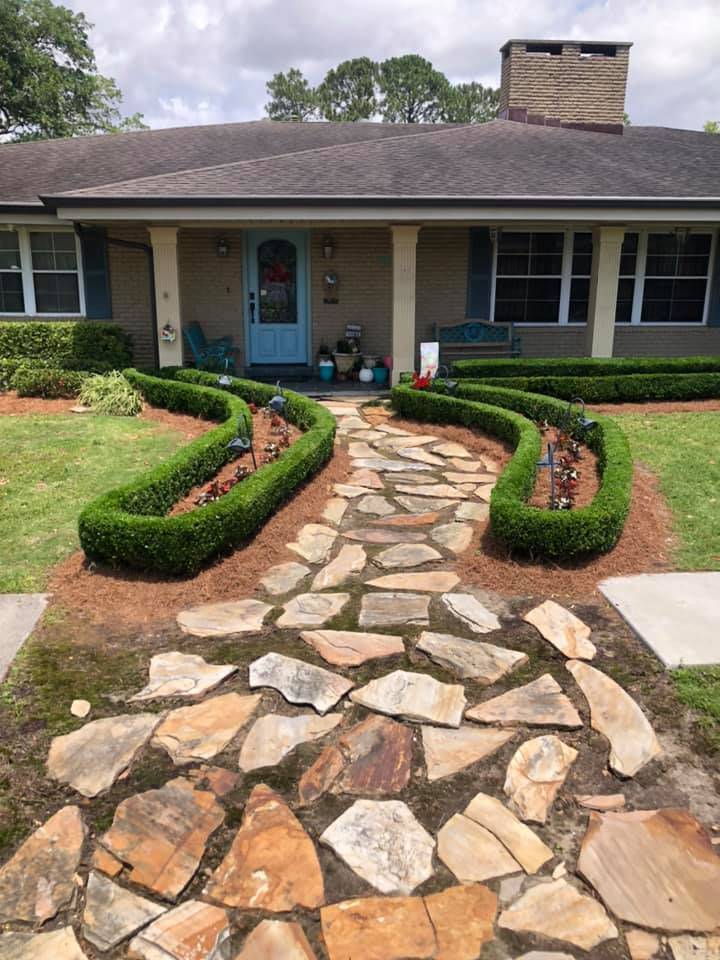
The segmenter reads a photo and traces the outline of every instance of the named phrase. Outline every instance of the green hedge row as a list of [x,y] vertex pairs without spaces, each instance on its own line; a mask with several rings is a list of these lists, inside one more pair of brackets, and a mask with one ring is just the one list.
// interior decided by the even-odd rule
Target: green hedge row
[[132,345],[130,336],[118,327],[108,323],[81,321],[51,321],[0,321],[0,359],[39,358],[57,367],[80,369],[87,369],[86,362],[100,362],[108,365],[108,369],[113,368],[122,369],[132,363]]
[[21,397],[41,397],[46,399],[63,398],[74,398],[78,396],[84,381],[90,374],[86,372],[67,370],[23,364],[19,366],[11,380],[10,385]]
[[195,486],[211,479],[229,458],[226,445],[236,434],[237,420],[247,412],[247,403],[265,404],[275,392],[270,386],[232,378],[230,387],[217,390],[217,376],[190,370],[176,372],[177,379],[163,379],[128,370],[124,373],[152,405],[222,421],[220,425],[181,449],[172,458],[130,484],[102,495],[83,510],[79,522],[80,542],[89,559],[176,575],[194,574],[205,562],[235,547],[252,535],[297,487],[316,472],[332,455],[336,419],[316,402],[296,394],[286,392],[288,420],[307,430],[279,459],[259,469],[213,504],[170,517],[167,512]]
[[484,358],[460,360],[453,363],[453,372],[456,377],[481,379],[503,377],[598,377],[634,374],[655,374],[720,373],[720,356],[697,356],[674,358],[560,358],[494,359]]
[[48,370],[60,374],[68,371],[84,373],[105,373],[113,368],[109,363],[98,361],[64,361],[61,367],[54,362],[33,358],[14,358],[12,359],[0,359],[0,392],[12,389],[17,389],[17,385],[13,382],[18,371],[27,371],[32,370],[39,371]]
[[527,502],[534,490],[537,462],[541,454],[542,438],[533,421],[542,420],[557,424],[566,412],[566,405],[555,399],[513,390],[461,384],[457,397],[399,386],[392,391],[393,404],[401,414],[421,421],[456,424],[482,430],[510,444],[514,449],[513,457],[497,481],[490,500],[490,517],[493,533],[513,550],[537,558],[567,561],[610,550],[621,534],[631,504],[632,464],[627,438],[609,418],[596,416],[597,425],[587,436],[586,443],[597,454],[601,473],[600,488],[590,505],[568,511],[553,511],[530,506]]
[[462,379],[463,384],[479,384],[496,387],[503,387],[542,394],[565,400],[581,397],[588,403],[604,403],[701,400],[720,397],[720,373],[665,373],[614,375],[587,377],[575,376],[489,377],[480,379]]

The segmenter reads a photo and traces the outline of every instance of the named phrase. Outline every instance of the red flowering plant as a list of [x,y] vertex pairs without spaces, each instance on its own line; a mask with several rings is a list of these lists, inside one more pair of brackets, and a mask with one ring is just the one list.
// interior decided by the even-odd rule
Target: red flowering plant
[[432,376],[429,369],[425,375],[421,375],[413,371],[412,377],[411,388],[419,390],[424,390],[429,389],[432,383]]

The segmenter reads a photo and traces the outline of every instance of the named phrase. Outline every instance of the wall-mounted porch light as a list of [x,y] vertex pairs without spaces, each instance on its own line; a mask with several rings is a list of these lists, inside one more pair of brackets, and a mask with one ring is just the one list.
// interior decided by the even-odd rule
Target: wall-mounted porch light
[[324,259],[332,259],[334,255],[335,249],[333,238],[327,234],[322,241],[322,250]]
[[217,256],[220,258],[225,258],[229,255],[230,247],[229,243],[225,238],[220,238],[217,242]]

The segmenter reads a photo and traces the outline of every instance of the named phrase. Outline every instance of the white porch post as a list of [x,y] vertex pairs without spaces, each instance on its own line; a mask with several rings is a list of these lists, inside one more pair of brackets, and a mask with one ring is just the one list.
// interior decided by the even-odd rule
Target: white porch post
[[177,256],[177,236],[178,228],[174,226],[148,227],[153,253],[156,313],[159,339],[163,327],[168,324],[176,330],[176,338],[174,342],[159,340],[159,367],[174,366],[181,366],[183,357],[179,283]]
[[621,249],[625,231],[624,227],[598,227],[593,230],[593,250],[586,336],[586,353],[592,357],[612,357],[613,351],[615,320]]
[[396,385],[399,381],[400,372],[413,371],[415,356],[415,328],[416,250],[419,225],[392,225],[393,259],[392,353],[393,357],[392,384]]

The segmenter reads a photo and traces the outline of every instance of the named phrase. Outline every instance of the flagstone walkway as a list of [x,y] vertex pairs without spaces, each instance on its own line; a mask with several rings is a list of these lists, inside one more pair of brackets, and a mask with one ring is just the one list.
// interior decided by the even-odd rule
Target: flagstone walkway
[[[656,957],[703,960],[720,957],[720,858],[707,830],[688,810],[652,806],[664,749],[637,701],[592,661],[601,660],[589,626],[551,599],[519,614],[499,598],[464,589],[456,560],[469,549],[475,524],[485,520],[498,466],[430,433],[410,434],[344,403],[327,403],[339,420],[339,442],[347,444],[355,471],[323,508],[323,523],[306,525],[288,547],[297,558],[266,571],[256,595],[184,611],[177,622],[193,648],[161,653],[149,662],[147,682],[114,717],[91,720],[51,744],[46,775],[69,791],[69,802],[30,836],[0,870],[0,960],[77,960],[123,956],[147,960],[470,960],[478,958]],[[125,796],[104,830],[90,837],[86,812],[152,750],[163,752],[177,772],[162,785]],[[516,637],[524,621],[547,643],[547,656],[564,659],[563,683],[535,666]],[[249,664],[212,664],[202,656],[209,638],[226,637],[257,652]],[[571,794],[566,782],[597,784],[599,769],[605,790]]]

